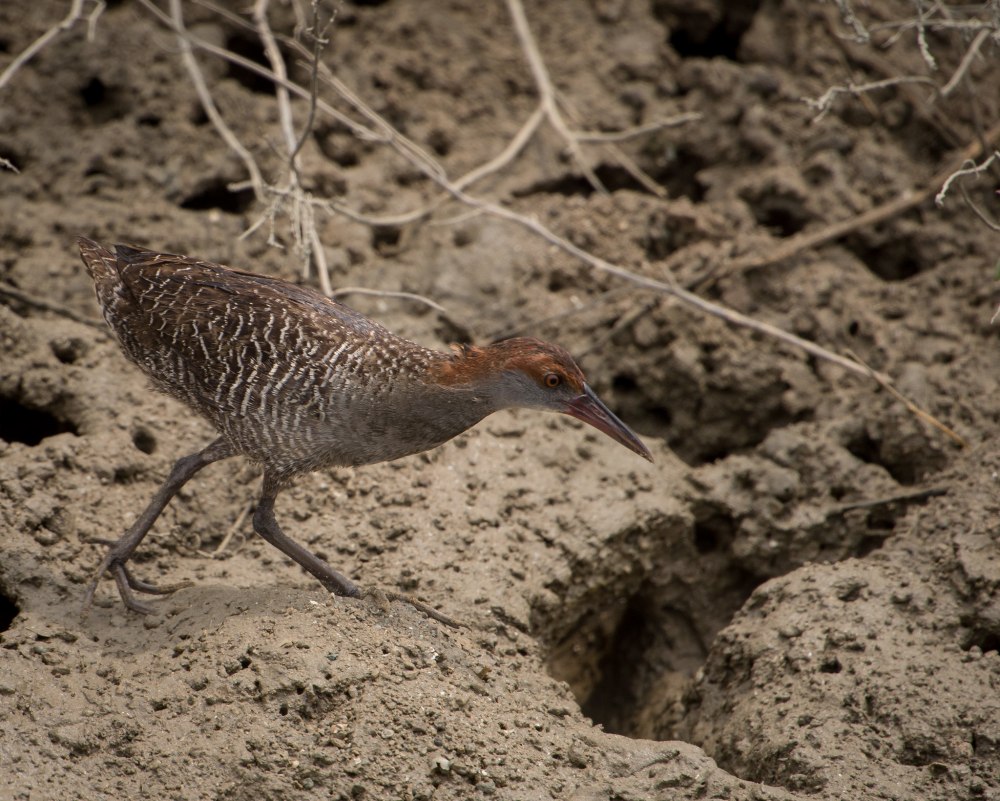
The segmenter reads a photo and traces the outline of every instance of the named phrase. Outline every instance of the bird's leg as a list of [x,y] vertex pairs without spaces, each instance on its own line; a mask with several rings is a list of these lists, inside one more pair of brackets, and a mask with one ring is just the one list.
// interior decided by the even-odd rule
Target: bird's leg
[[120,539],[112,543],[88,587],[83,604],[84,614],[89,609],[99,581],[105,573],[110,573],[115,581],[124,605],[135,612],[146,614],[152,613],[153,609],[137,600],[133,591],[148,594],[168,594],[188,584],[182,583],[159,587],[136,578],[126,566],[128,560],[168,503],[186,482],[205,466],[219,460],[235,455],[230,445],[220,438],[202,450],[179,459],[144,511]]
[[450,626],[458,628],[459,624],[431,607],[402,594],[389,591],[362,589],[322,560],[284,534],[277,523],[274,513],[275,498],[281,487],[280,482],[265,471],[261,497],[253,518],[254,529],[263,539],[281,551],[318,579],[325,588],[334,594],[349,597],[372,597],[381,601],[400,601],[408,604],[437,620]]
[[361,589],[347,578],[308,550],[284,534],[278,524],[274,514],[275,499],[282,486],[265,471],[261,496],[253,517],[253,529],[266,541],[281,551],[318,579],[326,589],[335,594],[348,597],[357,597],[361,595]]

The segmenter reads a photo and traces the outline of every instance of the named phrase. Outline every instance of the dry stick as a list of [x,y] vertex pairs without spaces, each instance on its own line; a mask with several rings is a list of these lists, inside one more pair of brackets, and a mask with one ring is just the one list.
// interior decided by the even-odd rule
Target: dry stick
[[838,516],[850,511],[871,508],[898,503],[910,503],[925,500],[929,498],[945,495],[950,491],[948,487],[933,487],[925,489],[882,498],[844,504],[831,509],[826,513],[827,517]]
[[934,201],[937,206],[943,206],[944,201],[952,183],[959,178],[969,175],[978,175],[987,170],[994,161],[1000,157],[1000,152],[994,152],[990,157],[980,164],[977,165],[974,161],[968,160],[964,163],[973,165],[959,169],[952,173],[943,184],[940,190],[935,196]]
[[964,184],[960,183],[959,188],[966,203],[978,218],[989,228],[996,233],[1000,233],[1000,224],[988,217],[985,212],[981,209],[973,202],[966,189]]
[[520,0],[507,0],[507,6],[513,22],[515,31],[524,51],[540,95],[540,108],[555,130],[565,141],[578,165],[593,188],[602,193],[607,194],[607,190],[592,169],[583,154],[578,140],[566,124],[557,105],[554,86],[532,35],[522,4]]
[[929,69],[933,71],[937,70],[937,64],[931,51],[926,39],[926,26],[924,18],[924,12],[923,3],[918,1],[916,4],[917,10],[917,16],[916,20],[917,28],[917,37],[918,45],[922,58]]
[[352,294],[388,298],[396,298],[417,301],[447,316],[448,312],[444,307],[431,299],[421,295],[404,291],[378,290],[360,287],[342,287],[333,291],[330,296],[334,299]]
[[[334,76],[325,76],[342,97],[381,131],[378,135],[371,128],[352,121],[352,127],[369,132],[373,138],[388,144],[458,201],[471,208],[520,225],[593,268],[616,276],[639,286],[673,296],[705,313],[741,327],[746,327],[797,347],[816,357],[838,365],[847,371],[866,376],[871,374],[855,362],[818,345],[767,323],[762,322],[702,298],[674,284],[639,275],[591,254],[554,233],[541,223],[506,207],[471,196],[455,183],[448,179],[440,165],[401,134]],[[274,74],[259,65],[236,57],[221,48],[206,46],[210,51],[246,66],[260,74],[275,80]],[[326,114],[328,109],[339,119],[349,119],[321,101],[317,107]],[[287,86],[293,93],[308,96],[307,92],[294,84]],[[329,205],[349,215],[353,210],[336,204]],[[145,5],[149,0],[139,0]]]
[[621,316],[599,337],[578,354],[581,359],[591,353],[601,351],[606,344],[619,332],[628,328],[644,316],[654,310],[662,300],[657,297],[630,310]]
[[853,351],[847,350],[848,355],[867,371],[870,376],[884,389],[905,406],[913,415],[939,430],[963,448],[968,447],[968,442],[953,430],[938,420],[934,416],[922,409],[904,396],[889,383],[885,376],[875,371],[868,365]]
[[[885,23],[871,27],[873,31],[885,29],[899,29],[889,41],[881,43],[881,49],[886,49],[906,30],[915,29],[919,31],[922,26],[935,32],[958,30],[962,34],[975,32],[977,39],[981,32],[997,34],[996,23],[978,19],[966,20],[914,18],[906,21]],[[929,105],[927,101],[912,85],[902,84],[900,89],[922,119],[931,125],[948,140],[952,147],[962,143],[962,138],[952,124],[952,120],[941,106]],[[894,64],[871,47],[862,51],[849,49],[844,37],[839,34],[832,20],[833,15],[828,13],[823,16],[833,42],[839,45],[842,51],[851,60],[860,61],[868,68],[879,73],[884,77],[894,77],[900,72]],[[947,86],[951,85],[953,80],[957,82],[969,67],[961,65]],[[966,55],[971,61],[971,56],[982,43],[967,49]],[[953,11],[938,4],[934,4],[938,10]]]
[[982,45],[994,32],[986,28],[980,30],[970,45],[957,69],[945,86],[941,88],[940,94],[946,98],[958,85],[970,67],[972,62]]
[[[435,174],[444,177],[444,172],[438,163],[421,148],[382,120],[381,133],[358,122],[317,98],[316,109],[345,126],[359,139],[388,145],[435,180]],[[230,51],[199,39],[183,29],[178,29],[171,18],[163,13],[149,0],[138,1],[165,25],[184,37],[194,46],[267,79],[280,84],[299,97],[311,99],[311,93],[299,85],[280,77],[265,67]],[[522,150],[544,118],[544,111],[539,106],[500,155],[451,183],[464,189],[484,177],[503,168]],[[418,221],[432,213],[447,196],[433,201],[424,208],[396,215],[377,216],[361,213],[343,204],[313,199],[315,205],[331,209],[359,223],[374,226],[396,226]],[[631,137],[641,128],[643,133],[702,119],[701,113],[688,112],[622,132]],[[323,64],[319,64],[321,77],[351,104],[365,104]],[[253,30],[250,23],[207,0],[195,0],[199,4],[224,16],[234,24]],[[604,136],[614,137],[615,133],[576,132],[577,137],[599,140]],[[300,42],[282,37],[283,41],[301,54],[305,52]],[[230,188],[245,188],[246,184],[239,183]]]
[[[281,197],[293,197],[292,226],[297,245],[303,256],[303,278],[308,278],[310,262],[315,262],[317,274],[322,292],[329,296],[332,290],[328,265],[324,248],[315,224],[312,206],[308,202],[301,184],[299,152],[312,127],[314,117],[317,93],[316,68],[314,64],[308,118],[300,136],[295,134],[289,91],[284,84],[288,81],[286,66],[267,17],[269,0],[256,0],[253,11],[257,34],[264,45],[265,53],[273,71],[282,81],[274,83],[280,123],[288,153],[288,177],[286,187],[274,187]],[[317,64],[321,37],[318,27],[318,16],[314,7],[314,34],[316,43],[313,56]]]
[[[57,36],[73,27],[82,15],[87,0],[72,0],[71,7],[64,19],[51,27],[41,35],[16,57],[0,75],[0,91],[8,83],[19,69],[44,48]],[[92,40],[97,19],[105,8],[104,0],[95,0],[95,7],[88,17],[88,39]]]
[[[455,183],[449,180],[439,164],[394,128],[335,77],[329,75],[329,81],[342,97],[374,124],[380,133],[360,124],[321,101],[316,104],[320,110],[349,125],[354,130],[365,132],[370,140],[385,142],[458,201],[469,207],[518,224],[594,269],[613,275],[639,286],[673,296],[705,313],[741,327],[746,327],[792,345],[820,359],[833,363],[850,372],[869,377],[870,372],[855,362],[818,345],[767,323],[762,322],[702,298],[676,285],[639,275],[591,254],[551,231],[541,223],[504,206],[471,196]],[[278,80],[273,72],[226,50],[200,41],[186,33],[147,0],[139,1],[191,43],[272,80]],[[292,93],[308,98],[308,92],[294,83],[285,82]],[[339,211],[350,215],[351,209],[330,203]]]
[[250,176],[250,182],[258,201],[264,202],[266,195],[264,189],[264,181],[254,158],[242,144],[223,119],[209,91],[199,66],[193,54],[192,46],[186,33],[183,21],[181,0],[170,0],[169,5],[171,12],[170,22],[176,33],[182,59],[187,69],[204,111],[228,147],[240,157]]
[[935,82],[931,79],[923,76],[899,76],[858,85],[852,83],[830,87],[823,95],[815,99],[805,98],[806,103],[818,112],[813,122],[818,122],[831,110],[834,99],[839,95],[844,94],[860,96],[866,93],[907,83],[921,83],[936,86]]
[[85,316],[66,306],[34,296],[4,282],[0,282],[0,295],[5,295],[27,305],[63,316],[78,323],[102,330],[106,329],[104,323]]
[[[165,14],[150,0],[137,0],[145,8],[163,24],[191,45],[276,83],[279,83],[293,94],[308,100],[311,96],[308,90],[289,80],[282,80],[269,69],[251,60],[226,49],[207,42],[193,35],[182,26],[178,26],[172,17]],[[385,142],[385,138],[374,131],[360,124],[323,101],[318,99],[317,106],[321,111],[350,129],[353,134],[364,141]],[[253,25],[242,21],[251,30]]]
[[[580,147],[581,135],[568,127],[558,107],[558,100],[554,86],[531,31],[521,0],[507,0],[508,9],[511,15],[516,33],[526,56],[540,96],[539,108],[559,135],[565,140],[574,158],[590,184],[599,192],[606,194],[607,190],[589,165]],[[667,192],[620,149],[614,148],[611,152],[622,167],[649,192],[660,197],[665,197]]]
[[214,551],[210,552],[204,551],[199,551],[200,554],[211,558],[221,558],[221,557],[235,534],[242,526],[250,512],[255,509],[255,503],[252,502],[244,505],[236,519],[227,531],[223,539]]
[[1000,136],[1000,122],[986,132],[981,141],[977,140],[968,144],[948,166],[934,175],[920,188],[906,190],[894,199],[851,218],[836,222],[818,231],[802,233],[790,238],[763,256],[754,256],[736,260],[722,267],[696,284],[696,288],[703,289],[714,284],[722,278],[740,272],[749,271],[783,261],[802,252],[836,240],[855,230],[876,224],[896,216],[926,201],[966,162],[979,156],[982,152],[984,145],[988,146]]

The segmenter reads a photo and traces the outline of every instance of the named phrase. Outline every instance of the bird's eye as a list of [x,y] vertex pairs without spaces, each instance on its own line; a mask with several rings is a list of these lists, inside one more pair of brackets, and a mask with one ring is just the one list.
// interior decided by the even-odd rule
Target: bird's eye
[[555,388],[559,386],[561,382],[561,378],[558,374],[550,372],[545,375],[544,379],[545,385],[549,388]]

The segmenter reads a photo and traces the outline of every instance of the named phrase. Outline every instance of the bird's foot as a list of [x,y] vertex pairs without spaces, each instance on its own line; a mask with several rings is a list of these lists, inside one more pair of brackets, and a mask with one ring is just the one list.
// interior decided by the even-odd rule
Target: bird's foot
[[359,597],[373,599],[384,612],[388,612],[391,602],[397,601],[407,604],[429,616],[429,617],[453,628],[462,628],[463,625],[432,607],[404,594],[378,588],[367,588],[362,590]]
[[153,595],[166,595],[192,585],[188,580],[166,585],[155,585],[135,577],[126,565],[127,557],[116,552],[118,543],[105,540],[91,540],[98,543],[111,545],[109,550],[87,588],[82,607],[82,613],[86,615],[91,607],[97,586],[104,575],[109,572],[114,579],[123,603],[129,609],[137,613],[147,615],[156,613],[153,607],[139,601],[135,596],[135,592]]

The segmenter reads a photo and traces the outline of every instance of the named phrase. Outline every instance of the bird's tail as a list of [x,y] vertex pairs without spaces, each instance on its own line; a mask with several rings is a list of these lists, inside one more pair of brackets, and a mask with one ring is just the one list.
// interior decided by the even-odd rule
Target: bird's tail
[[98,243],[83,236],[77,236],[76,240],[83,262],[88,273],[99,289],[101,284],[113,280],[117,283],[118,277],[116,256]]
[[94,282],[97,298],[105,317],[111,325],[113,318],[123,316],[132,306],[134,301],[121,275],[118,255],[94,241],[79,235],[76,240],[84,264],[88,273]]

